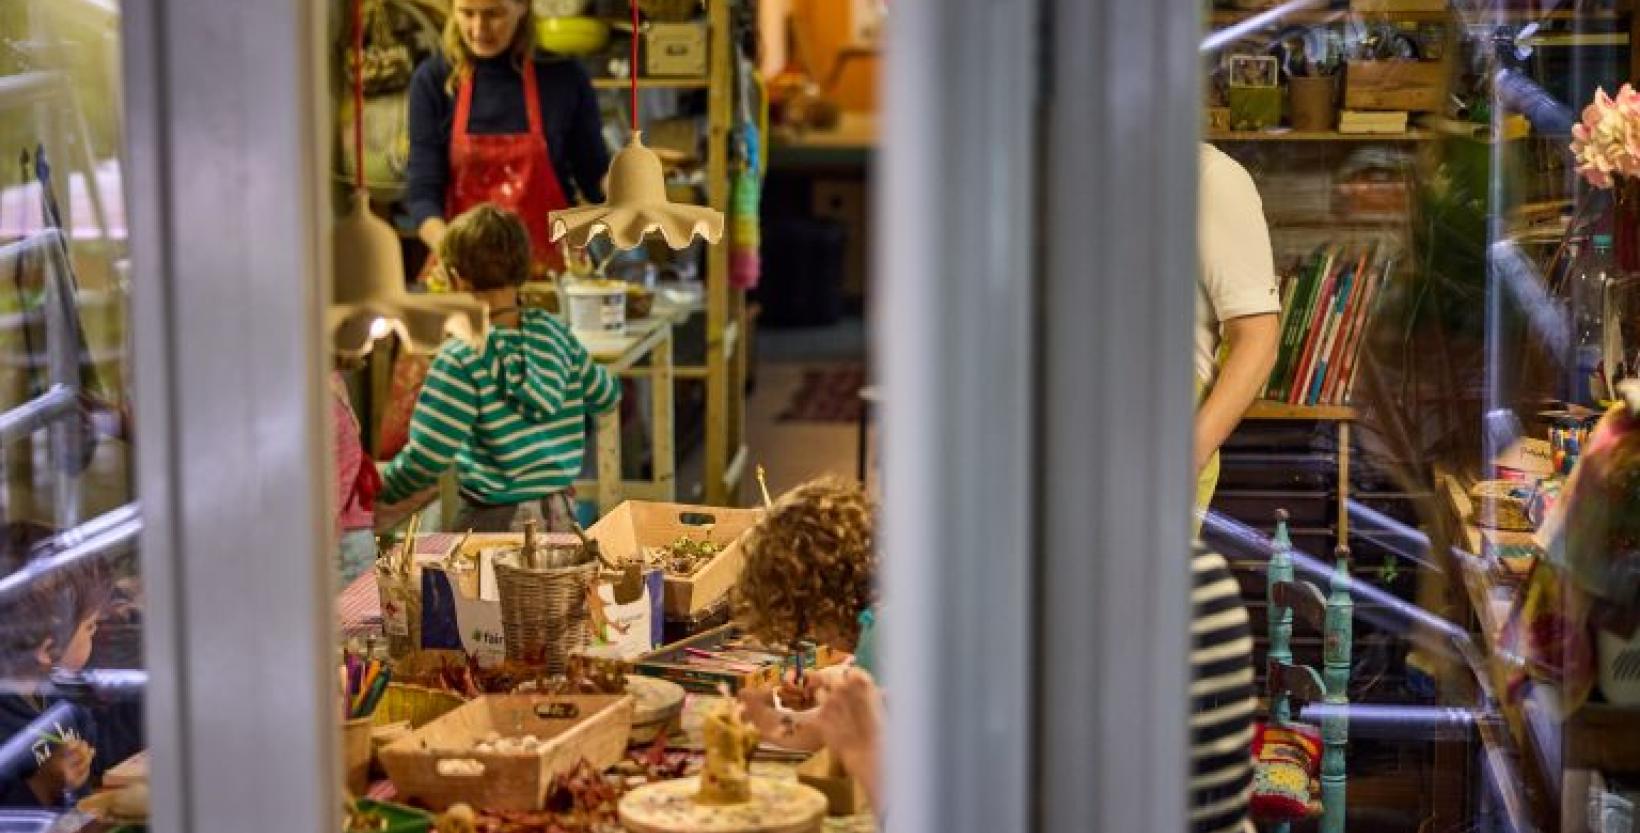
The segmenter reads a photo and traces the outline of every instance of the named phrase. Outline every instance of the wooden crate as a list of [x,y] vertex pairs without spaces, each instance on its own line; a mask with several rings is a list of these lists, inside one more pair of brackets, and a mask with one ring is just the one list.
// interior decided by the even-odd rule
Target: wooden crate
[[[626,750],[634,703],[629,695],[499,695],[480,697],[380,750],[380,759],[401,797],[440,811],[457,802],[487,809],[526,811],[540,810],[554,778],[574,768],[583,757],[599,771],[621,760]],[[476,753],[472,747],[493,731],[510,738],[531,734],[549,741],[544,751],[536,754]],[[483,766],[482,774],[471,776],[439,775],[438,763],[448,760],[476,761]],[[574,716],[548,716],[548,709],[573,706]]]
[[718,555],[689,578],[665,577],[664,612],[669,618],[690,618],[701,613],[726,596],[737,579],[742,565],[740,538],[760,519],[761,510],[636,501],[625,501],[587,530],[588,536],[598,542],[604,554],[616,562],[640,558],[645,548],[663,546],[685,536],[698,540],[707,540],[723,547]]
[[1373,110],[1418,112],[1440,111],[1444,108],[1448,66],[1443,62],[1399,61],[1349,61],[1345,76],[1345,108],[1352,110]]

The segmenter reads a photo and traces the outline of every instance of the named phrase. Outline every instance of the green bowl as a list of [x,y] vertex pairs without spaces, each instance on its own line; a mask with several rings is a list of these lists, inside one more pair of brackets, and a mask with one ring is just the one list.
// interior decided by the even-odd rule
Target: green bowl
[[582,56],[596,53],[607,44],[609,37],[609,25],[600,19],[589,17],[557,17],[538,19],[536,23],[538,44],[547,51],[568,56]]

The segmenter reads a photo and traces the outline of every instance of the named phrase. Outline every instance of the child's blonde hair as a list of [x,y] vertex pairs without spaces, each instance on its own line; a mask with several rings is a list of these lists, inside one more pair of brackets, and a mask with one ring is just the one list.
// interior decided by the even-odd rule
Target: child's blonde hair
[[736,587],[738,617],[745,628],[760,638],[779,643],[814,637],[818,630],[827,630],[851,642],[858,638],[858,614],[874,605],[877,558],[874,543],[874,507],[860,484],[836,478],[821,478],[801,485],[782,496],[742,541],[744,565]]
[[439,243],[438,255],[441,262],[478,291],[499,289],[523,283],[531,273],[531,241],[522,220],[514,213],[490,203],[481,203],[463,213],[450,224]]

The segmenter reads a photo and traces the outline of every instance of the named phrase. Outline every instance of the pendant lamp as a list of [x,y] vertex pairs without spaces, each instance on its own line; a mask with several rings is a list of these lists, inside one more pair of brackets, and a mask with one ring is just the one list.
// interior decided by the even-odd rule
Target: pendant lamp
[[364,175],[363,130],[363,45],[362,0],[353,0],[354,72],[354,150],[355,186],[349,213],[334,225],[332,235],[334,291],[326,322],[336,353],[353,359],[369,352],[374,341],[396,331],[408,350],[419,353],[434,352],[449,334],[472,342],[482,337],[488,325],[488,310],[482,302],[460,295],[413,295],[404,290],[404,265],[400,242],[394,230],[371,211]]
[[628,145],[614,156],[608,173],[606,200],[603,204],[562,209],[549,214],[552,242],[565,241],[573,247],[584,247],[594,239],[606,234],[617,249],[636,247],[647,234],[659,231],[671,249],[684,249],[697,235],[714,244],[722,238],[724,214],[708,207],[675,203],[667,199],[662,165],[658,157],[642,143],[638,122],[638,58],[639,18],[636,0],[632,0],[632,42],[629,74],[631,87],[631,135]]

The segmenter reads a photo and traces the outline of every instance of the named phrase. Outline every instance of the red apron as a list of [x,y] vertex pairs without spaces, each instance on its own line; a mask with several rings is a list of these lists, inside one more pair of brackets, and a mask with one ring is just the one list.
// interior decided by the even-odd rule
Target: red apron
[[529,231],[535,267],[564,268],[559,250],[550,241],[549,212],[570,206],[552,164],[543,124],[533,60],[524,62],[523,83],[529,132],[518,134],[471,135],[468,131],[474,76],[470,72],[459,87],[449,152],[451,180],[447,195],[446,216],[450,220],[477,204],[489,202],[518,213]]

